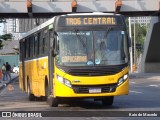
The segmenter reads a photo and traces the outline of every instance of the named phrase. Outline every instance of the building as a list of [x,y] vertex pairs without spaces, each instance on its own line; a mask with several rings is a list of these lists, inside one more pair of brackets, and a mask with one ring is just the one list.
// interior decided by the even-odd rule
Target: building
[[19,62],[19,57],[18,53],[19,47],[19,41],[17,40],[14,40],[10,41],[4,41],[2,42],[3,46],[2,50],[1,48],[0,51],[0,65],[1,67],[4,63],[8,62],[11,66],[15,65],[18,66]]
[[6,19],[6,23],[5,21],[3,29],[3,34],[10,34],[10,32],[13,36],[13,40],[19,40],[19,39],[23,34],[24,33],[20,33],[19,30],[19,19]]
[[11,33],[13,36],[13,40],[19,40],[20,37],[25,33],[32,29],[40,24],[41,24],[49,19],[47,18],[40,18],[38,19],[34,18],[31,18],[27,19],[6,19],[6,23],[5,21],[3,29],[3,34],[7,34]]
[[38,19],[34,18],[29,18],[31,19],[19,19],[19,32],[23,32],[21,33],[27,32],[39,25],[43,23],[49,19],[50,18],[36,18]]

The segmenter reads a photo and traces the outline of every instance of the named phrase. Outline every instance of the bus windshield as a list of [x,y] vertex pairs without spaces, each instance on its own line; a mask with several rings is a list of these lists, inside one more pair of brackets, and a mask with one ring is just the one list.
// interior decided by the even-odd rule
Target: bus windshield
[[128,55],[127,42],[126,35],[125,31],[113,29],[107,29],[109,30],[97,31],[80,31],[78,30],[62,32],[57,32],[58,36],[57,35],[58,47],[58,54],[56,58],[56,61],[58,65],[69,66],[101,66],[114,65],[118,65],[123,64],[128,62]]

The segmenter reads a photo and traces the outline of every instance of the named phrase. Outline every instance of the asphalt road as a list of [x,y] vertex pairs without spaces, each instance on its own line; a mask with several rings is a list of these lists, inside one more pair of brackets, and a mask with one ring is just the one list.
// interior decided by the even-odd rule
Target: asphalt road
[[[49,107],[49,105],[47,105],[46,101],[43,101],[39,100],[30,102],[28,99],[27,94],[22,92],[19,88],[18,84],[18,80],[15,81],[8,86],[2,91],[0,93],[0,111],[10,111],[14,112],[19,111],[23,112],[26,111],[48,111],[40,113],[43,115],[47,114],[53,116],[54,113],[54,118],[62,120],[65,119],[74,119],[74,117],[70,117],[75,115],[76,119],[77,120],[81,119],[85,119],[89,120],[91,119],[98,120],[102,120],[107,118],[110,117],[109,120],[113,120],[120,119],[118,120],[127,119],[135,119],[137,120],[137,117],[142,120],[145,119],[149,119],[153,120],[156,119],[160,119],[157,117],[143,117],[137,116],[140,110],[140,115],[149,112],[148,114],[156,115],[160,116],[160,92],[159,94],[160,88],[160,74],[157,74],[152,73],[148,74],[131,74],[130,77],[130,91],[129,95],[123,96],[117,96],[112,107],[106,107],[102,106],[101,102],[97,101],[93,101],[92,99],[80,100],[72,100],[59,105],[59,107]],[[13,119],[20,119],[15,116],[16,118]],[[47,120],[51,118],[45,118]]]

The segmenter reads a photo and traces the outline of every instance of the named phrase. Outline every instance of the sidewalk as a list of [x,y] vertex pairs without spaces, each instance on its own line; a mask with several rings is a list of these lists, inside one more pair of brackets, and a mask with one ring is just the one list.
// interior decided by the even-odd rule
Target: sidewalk
[[11,81],[9,80],[4,81],[2,80],[3,78],[0,79],[0,83],[1,81],[0,86],[0,90],[4,88],[2,87],[4,87],[10,83],[10,81],[11,83],[13,79],[19,76],[17,75],[19,74],[11,73]]

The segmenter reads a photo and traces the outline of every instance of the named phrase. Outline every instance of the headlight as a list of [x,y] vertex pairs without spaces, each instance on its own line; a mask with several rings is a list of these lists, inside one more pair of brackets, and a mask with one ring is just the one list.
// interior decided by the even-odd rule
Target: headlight
[[69,87],[73,87],[72,86],[69,80],[65,79],[64,80],[64,84]]
[[72,87],[71,82],[68,80],[58,75],[57,76],[57,80],[65,85],[69,87]]
[[63,77],[57,75],[57,80],[61,82],[62,84],[63,82]]
[[126,74],[118,80],[118,85],[117,83],[118,86],[125,82],[127,80],[128,76],[128,74]]

